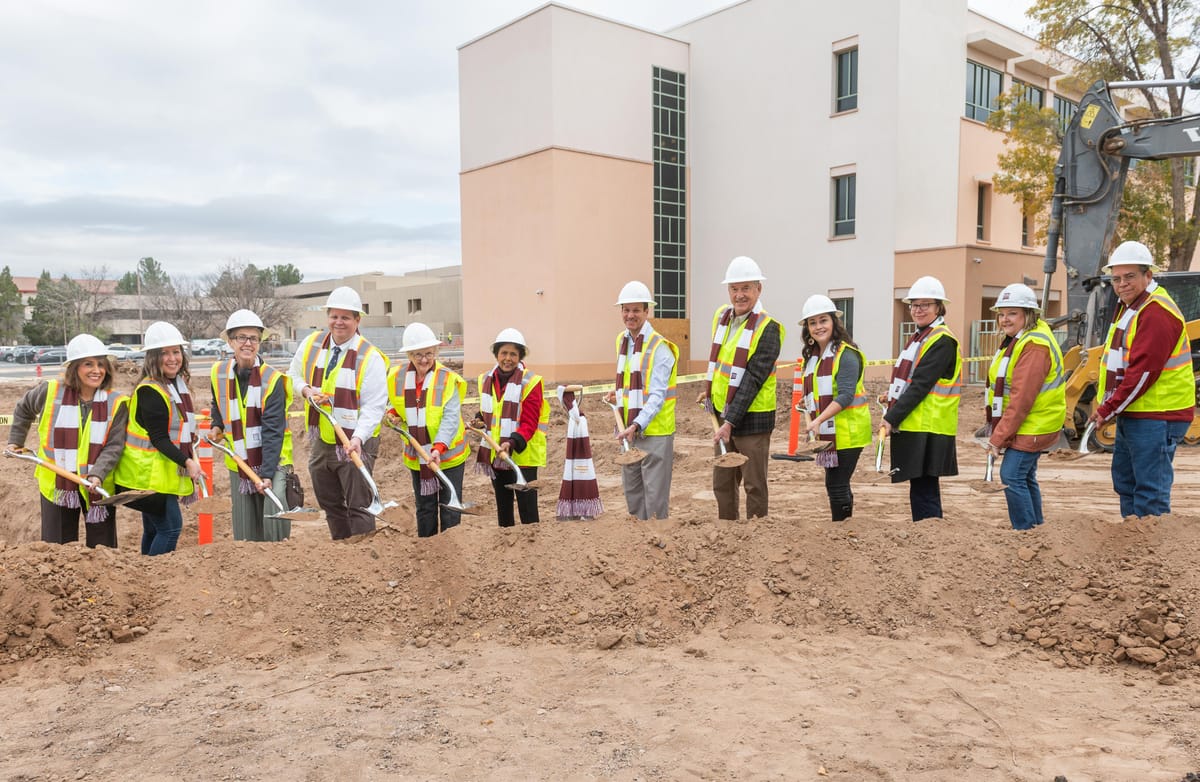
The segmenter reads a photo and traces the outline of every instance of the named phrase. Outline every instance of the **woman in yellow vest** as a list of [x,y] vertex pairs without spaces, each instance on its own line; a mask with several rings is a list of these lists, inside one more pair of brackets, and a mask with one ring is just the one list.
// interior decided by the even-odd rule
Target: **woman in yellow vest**
[[[469,452],[461,412],[466,386],[465,380],[437,361],[438,348],[441,342],[425,324],[413,323],[405,328],[401,346],[409,360],[392,367],[389,372],[387,385],[391,409],[386,412],[405,427],[430,455],[432,464],[439,467],[453,486],[456,494],[461,498],[464,466]],[[459,524],[460,513],[443,506],[451,499],[449,490],[437,478],[428,465],[422,464],[415,449],[405,441],[404,462],[411,472],[416,504],[418,537],[429,537]]]
[[802,374],[806,417],[814,416],[808,425],[810,436],[831,445],[815,456],[816,463],[825,469],[825,483],[833,521],[843,521],[853,515],[853,496],[850,481],[863,448],[870,444],[872,436],[870,411],[863,381],[866,366],[864,357],[841,320],[842,314],[828,297],[819,294],[809,297],[802,310],[802,364],[798,369]]
[[[37,420],[38,456],[86,479],[92,484],[112,493],[114,486],[111,472],[119,460],[125,441],[125,431],[128,414],[128,396],[112,391],[116,369],[111,353],[95,336],[84,334],[73,338],[66,347],[67,360],[61,379],[39,384],[24,395],[15,408],[8,443],[10,452],[23,448],[31,425]],[[91,501],[100,497],[38,465],[35,472],[41,495],[41,540],[48,543],[67,543],[79,540],[79,515],[85,515],[85,541],[87,546],[117,547],[115,506],[94,506]]]
[[943,517],[939,477],[957,475],[956,437],[961,386],[961,356],[957,339],[944,322],[947,301],[943,285],[935,277],[918,278],[903,301],[909,308],[917,330],[901,352],[892,371],[892,380],[885,398],[888,409],[883,418],[883,433],[891,438],[892,482],[909,481],[910,507],[913,521]]
[[[242,474],[232,458],[225,456],[231,486],[232,528],[234,540],[279,541],[290,537],[291,521],[276,517],[277,507],[265,501],[264,490],[269,489],[281,501],[286,495],[287,477],[292,468],[292,439],[286,416],[292,401],[291,381],[287,374],[266,364],[259,355],[259,347],[266,327],[254,312],[243,309],[230,314],[224,333],[235,354],[232,359],[215,361],[211,371],[212,415],[209,437],[230,446],[260,477],[254,482]],[[223,442],[226,428],[231,442]]]
[[1042,504],[1036,469],[1042,451],[1055,443],[1064,425],[1066,410],[1062,352],[1046,321],[1040,319],[1040,309],[1035,294],[1029,287],[1019,283],[1005,287],[992,309],[1005,336],[990,364],[986,400],[986,415],[989,432],[988,451],[996,455],[1005,450],[1000,476],[1004,485],[1010,521],[1014,529],[1027,530],[1043,523]]
[[[504,452],[519,466],[526,481],[536,481],[538,468],[546,465],[547,451],[545,431],[550,415],[549,403],[545,400],[543,378],[527,369],[523,362],[528,350],[522,333],[513,327],[500,331],[491,348],[497,364],[478,378],[480,405],[479,421]],[[515,471],[485,444],[481,442],[476,459],[477,467],[490,476],[496,500],[499,526],[510,527],[515,525],[513,504],[515,500],[522,524],[539,522],[536,490],[514,491],[510,487],[516,480]]]
[[114,477],[118,489],[150,490],[156,493],[128,504],[143,514],[142,554],[153,556],[174,551],[182,528],[180,501],[191,502],[195,491],[195,482],[202,479],[201,467],[195,453],[196,419],[189,387],[188,358],[182,347],[188,342],[172,324],[157,321],[148,327],[144,337],[146,353],[141,374],[130,405],[125,449],[116,468]]

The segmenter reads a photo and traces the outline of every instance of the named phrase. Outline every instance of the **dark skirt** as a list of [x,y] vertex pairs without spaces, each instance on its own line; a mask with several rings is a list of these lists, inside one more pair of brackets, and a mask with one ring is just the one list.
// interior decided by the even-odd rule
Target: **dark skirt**
[[891,435],[891,465],[898,470],[892,477],[892,482],[903,482],[918,477],[950,476],[958,474],[956,447],[956,440],[954,436],[910,431],[893,431]]

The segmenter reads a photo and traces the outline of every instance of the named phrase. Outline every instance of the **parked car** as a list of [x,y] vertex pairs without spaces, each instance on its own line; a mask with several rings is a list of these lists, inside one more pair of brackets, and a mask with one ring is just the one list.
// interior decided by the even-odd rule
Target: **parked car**
[[38,350],[48,346],[20,346],[15,355],[15,363],[33,364]]
[[117,360],[129,360],[134,358],[135,349],[134,346],[120,343],[112,343],[107,346],[108,350],[113,354],[113,358]]
[[36,356],[35,363],[40,364],[60,364],[66,361],[66,347],[51,347],[39,351]]
[[33,347],[28,345],[18,345],[16,346],[8,346],[0,349],[0,356],[4,361],[12,363],[17,361],[17,356]]

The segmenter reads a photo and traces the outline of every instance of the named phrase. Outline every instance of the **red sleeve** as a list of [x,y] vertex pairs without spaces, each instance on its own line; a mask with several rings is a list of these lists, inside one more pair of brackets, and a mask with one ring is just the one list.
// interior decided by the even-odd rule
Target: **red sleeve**
[[539,421],[543,400],[543,387],[540,383],[532,388],[522,403],[519,425],[516,432],[527,442],[531,440],[538,430]]
[[[1129,353],[1128,363],[1122,383],[1115,390],[1111,397],[1100,406],[1099,412],[1107,419],[1117,414],[1143,394],[1157,381],[1183,330],[1183,324],[1160,304],[1153,300],[1145,305],[1137,317],[1137,332]],[[1102,364],[1101,371],[1105,371]]]

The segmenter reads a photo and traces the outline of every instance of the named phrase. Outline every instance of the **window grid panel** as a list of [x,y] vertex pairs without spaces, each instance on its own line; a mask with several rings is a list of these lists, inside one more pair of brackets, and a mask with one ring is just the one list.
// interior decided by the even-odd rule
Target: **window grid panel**
[[836,54],[836,85],[835,108],[837,112],[849,111],[857,108],[858,86],[858,48]]
[[1054,110],[1058,116],[1060,132],[1065,133],[1078,108],[1077,104],[1062,97],[1055,95],[1053,103]]
[[1045,91],[1038,87],[1018,80],[1014,80],[1015,84],[1019,89],[1019,101],[1022,103],[1028,103],[1033,105],[1039,109],[1043,108],[1045,103],[1044,97]]
[[655,312],[660,318],[686,318],[686,141],[685,137],[686,97],[685,75],[655,66],[652,70],[652,95],[654,188],[653,195],[654,221],[654,264]]
[[855,234],[856,191],[856,174],[834,177],[834,236],[851,236]]
[[965,117],[986,122],[990,115],[996,108],[996,102],[1002,91],[1002,74],[995,70],[968,60],[966,75],[966,101]]
[[843,313],[842,320],[848,332],[853,336],[854,306],[854,300],[851,296],[846,298],[836,298],[832,299],[835,308]]

